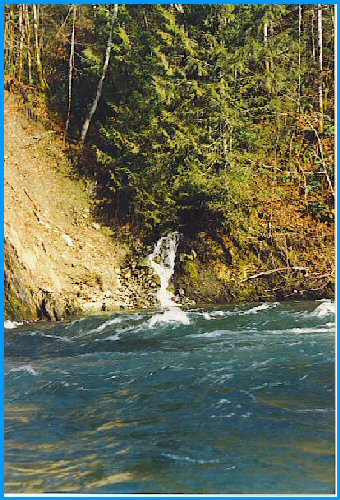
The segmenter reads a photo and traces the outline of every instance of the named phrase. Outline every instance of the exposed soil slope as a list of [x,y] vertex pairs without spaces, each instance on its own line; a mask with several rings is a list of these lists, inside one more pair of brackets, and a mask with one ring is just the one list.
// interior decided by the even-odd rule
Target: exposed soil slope
[[76,310],[89,311],[114,308],[124,304],[124,297],[119,290],[119,268],[125,256],[126,248],[111,238],[109,229],[100,226],[91,218],[91,198],[83,181],[74,178],[63,152],[62,143],[55,139],[55,134],[29,119],[20,108],[16,96],[5,91],[5,253],[6,273],[5,280],[6,318],[13,319],[60,318]]

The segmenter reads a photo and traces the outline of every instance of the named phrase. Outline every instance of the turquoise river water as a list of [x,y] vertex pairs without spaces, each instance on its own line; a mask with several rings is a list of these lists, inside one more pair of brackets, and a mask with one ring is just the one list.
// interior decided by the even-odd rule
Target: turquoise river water
[[122,312],[51,324],[27,324],[5,331],[5,485],[7,493],[38,493],[42,492],[87,493],[280,494],[332,494],[334,490],[334,365],[335,331],[334,304],[330,301],[253,304],[195,309],[186,312],[185,319],[171,320],[171,312],[163,316],[154,312]]

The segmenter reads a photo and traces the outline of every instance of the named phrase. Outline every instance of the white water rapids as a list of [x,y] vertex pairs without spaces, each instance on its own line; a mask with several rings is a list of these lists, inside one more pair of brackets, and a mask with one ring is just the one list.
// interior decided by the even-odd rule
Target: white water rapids
[[153,316],[149,323],[151,327],[157,323],[164,323],[175,322],[185,324],[191,324],[188,315],[174,302],[174,294],[168,289],[171,278],[174,273],[176,254],[179,238],[179,232],[173,232],[166,236],[161,237],[157,242],[152,253],[148,256],[151,266],[160,278],[161,285],[157,293],[157,298],[164,312]]

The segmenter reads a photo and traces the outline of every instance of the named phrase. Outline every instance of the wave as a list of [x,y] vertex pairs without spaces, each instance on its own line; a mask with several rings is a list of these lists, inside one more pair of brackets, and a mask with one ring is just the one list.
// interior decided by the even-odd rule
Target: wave
[[[116,333],[116,334],[109,336],[104,339],[106,341],[117,341],[121,340],[119,333]],[[99,340],[101,339],[96,339]]]
[[283,330],[280,332],[298,334],[321,333],[327,333],[331,332],[334,328],[335,325],[333,323],[329,323],[327,324],[322,326],[310,327],[300,327],[292,328],[288,330]]
[[45,334],[41,332],[34,331],[29,333],[30,336],[35,336],[47,338],[51,338],[56,340],[60,340],[66,342],[73,342],[69,337],[65,336],[63,337],[56,335]]
[[34,376],[36,376],[40,374],[40,372],[38,372],[30,365],[32,364],[26,364],[28,365],[23,365],[16,367],[11,368],[9,371],[9,373],[16,372],[24,372]]
[[[326,323],[328,324],[305,327],[297,327],[282,329],[258,330],[256,332],[263,336],[265,335],[269,335],[273,334],[277,335],[288,334],[311,334],[326,333],[330,333],[334,331],[335,323]],[[300,342],[294,342],[291,344],[286,345],[296,345]]]
[[206,464],[215,463],[219,463],[221,462],[217,459],[206,460],[204,459],[194,459],[187,456],[183,456],[169,453],[162,453],[162,456],[176,461],[187,462],[195,464]]
[[256,314],[260,311],[271,309],[279,305],[279,303],[278,302],[274,302],[272,303],[264,303],[254,307],[249,310],[243,312],[244,315],[252,314]]
[[334,315],[335,313],[335,304],[332,300],[327,299],[320,303],[322,304],[317,306],[315,310],[310,313],[309,312],[309,317],[314,317],[323,318],[329,315]]
[[266,360],[262,361],[255,361],[251,364],[251,368],[258,368],[264,366],[266,366],[276,359],[277,358],[271,357]]
[[209,332],[205,332],[196,334],[192,334],[187,337],[194,338],[218,338],[226,334],[231,334],[236,333],[230,330],[216,330]]
[[69,329],[74,325],[79,323],[87,319],[88,318],[85,317],[81,318],[74,320],[67,324],[67,326],[65,326],[65,330]]
[[87,331],[85,331],[74,337],[72,339],[76,339],[88,336],[94,334],[103,332],[106,329],[112,325],[121,323],[124,319],[121,315],[110,320],[108,320],[101,324],[97,327]]
[[123,320],[123,318],[121,317],[117,317],[107,321],[100,325],[98,327],[88,331],[87,334],[98,333],[102,332],[103,331],[110,326],[114,324],[118,324],[122,322]]
[[297,412],[298,413],[308,413],[312,412],[323,413],[332,413],[336,410],[333,408],[312,408],[310,409],[294,409],[293,411]]

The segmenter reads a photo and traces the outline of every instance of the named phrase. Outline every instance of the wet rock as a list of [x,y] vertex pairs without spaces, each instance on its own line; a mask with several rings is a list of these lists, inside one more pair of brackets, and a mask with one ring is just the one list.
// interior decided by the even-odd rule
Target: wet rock
[[140,257],[138,260],[138,267],[144,268],[148,268],[152,265],[151,264],[149,257]]
[[102,276],[98,275],[100,276],[97,276],[97,280],[96,278],[97,283],[99,286],[102,292],[103,290],[103,280]]

